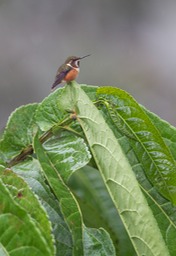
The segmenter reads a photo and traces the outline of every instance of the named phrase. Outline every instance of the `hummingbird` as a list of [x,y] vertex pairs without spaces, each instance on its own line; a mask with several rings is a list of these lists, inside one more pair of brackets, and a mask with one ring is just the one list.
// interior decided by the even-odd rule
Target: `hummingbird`
[[70,56],[66,59],[65,63],[60,66],[57,71],[56,75],[55,80],[51,88],[52,90],[58,85],[63,82],[69,82],[75,80],[78,75],[78,74],[80,70],[80,60],[89,56],[90,56],[90,54],[82,57]]

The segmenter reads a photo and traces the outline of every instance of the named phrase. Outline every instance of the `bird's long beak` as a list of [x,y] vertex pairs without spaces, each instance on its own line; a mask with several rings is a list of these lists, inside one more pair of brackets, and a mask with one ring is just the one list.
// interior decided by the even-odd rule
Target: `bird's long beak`
[[91,55],[91,54],[78,58],[81,59],[86,58],[87,57]]

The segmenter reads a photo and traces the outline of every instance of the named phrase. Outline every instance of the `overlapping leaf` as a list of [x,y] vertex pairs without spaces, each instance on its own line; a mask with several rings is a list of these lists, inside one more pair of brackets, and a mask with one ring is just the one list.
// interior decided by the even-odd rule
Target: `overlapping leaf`
[[[126,155],[129,161],[138,181],[151,209],[160,229],[162,235],[169,250],[170,255],[174,256],[176,253],[175,239],[176,235],[176,207],[175,207],[167,200],[161,196],[148,180],[143,169],[143,165],[141,164],[136,156],[132,146],[130,145],[129,140],[128,138],[124,137],[124,135],[122,135],[119,139],[118,134],[117,138],[118,138],[125,155]],[[116,127],[114,127],[111,123],[111,129],[115,131]]]
[[176,128],[167,122],[168,121],[163,120],[155,114],[151,112],[142,106],[142,107],[145,112],[149,117],[153,123],[160,133],[166,144],[169,148],[175,160],[176,160]]
[[53,127],[53,126],[58,124],[64,117],[64,113],[58,108],[58,104],[62,94],[65,89],[64,88],[60,88],[54,92],[44,99],[40,104],[37,109],[35,116],[36,122],[42,131],[46,131]]
[[[76,200],[75,200],[73,195],[69,190],[65,184],[62,178],[62,177],[57,170],[55,166],[50,159],[49,155],[48,157],[49,152],[49,148],[48,148],[44,150],[37,139],[38,138],[35,138],[34,145],[35,151],[36,153],[42,168],[45,174],[46,179],[47,179],[49,184],[60,203],[60,206],[64,216],[65,220],[67,223],[72,234],[73,246],[73,254],[76,255],[83,255],[83,240],[82,219],[81,214],[78,206]],[[66,164],[68,165],[68,171],[70,168],[70,162],[66,160]],[[57,152],[55,149],[54,155],[57,156]],[[57,158],[55,158],[55,162],[57,163]]]
[[56,250],[56,255],[70,255],[71,253],[72,242],[70,233],[67,225],[65,222],[60,208],[59,201],[58,201],[48,185],[46,184],[44,175],[43,174],[41,170],[39,162],[35,159],[30,159],[32,160],[25,161],[17,165],[12,168],[14,172],[21,176],[28,184],[34,193],[37,195],[45,209],[48,215],[52,225],[53,230],[52,230],[55,240],[54,244],[55,244],[57,251]]
[[119,118],[123,125],[123,129],[130,133],[132,138],[131,142],[139,160],[142,164],[148,178],[155,186],[162,195],[171,201],[176,205],[176,167],[174,159],[166,145],[163,140],[160,134],[143,110],[131,96],[125,92],[119,89],[106,87],[108,88],[99,88],[97,92],[99,95],[108,101],[110,101],[110,115],[119,130]]
[[21,151],[32,143],[34,126],[35,122],[34,121],[34,115],[37,108],[38,104],[31,104],[20,107],[13,112],[9,118],[5,131],[0,142],[0,149],[1,153],[0,155],[3,155],[5,161],[8,161],[13,157],[19,154]]
[[24,255],[43,255],[49,256],[54,255],[54,250],[53,241],[51,233],[51,227],[45,212],[32,192],[24,181],[9,170],[0,171],[0,177],[0,220],[0,241],[4,249],[8,253],[7,255],[17,256]]
[[55,137],[53,137],[47,141],[43,144],[44,149],[46,150],[51,162],[55,166],[62,178],[66,182],[71,174],[75,171],[86,165],[89,161],[91,157],[90,153],[83,139],[81,138],[66,132],[63,132],[60,136],[59,138]]
[[[99,169],[110,194],[118,210],[133,244],[138,254],[157,255],[164,253],[164,255],[168,255],[168,251],[159,229],[151,211],[150,210],[136,180],[128,161],[114,135],[99,112],[86,95],[79,87],[76,83],[72,83],[72,87],[68,87],[68,92],[67,96],[70,96],[70,108],[75,107],[77,112],[78,118],[86,136],[93,155]],[[156,237],[155,241],[150,237]]]
[[73,174],[69,180],[69,186],[73,190],[77,197],[76,197],[80,206],[82,213],[85,225],[89,227],[93,227],[96,228],[101,227],[105,229],[109,233],[116,249],[116,255],[120,256],[129,255],[133,256],[136,255],[134,249],[127,233],[120,218],[116,208],[104,184],[101,176],[99,172],[95,169],[89,166],[85,166],[85,167],[78,171]]

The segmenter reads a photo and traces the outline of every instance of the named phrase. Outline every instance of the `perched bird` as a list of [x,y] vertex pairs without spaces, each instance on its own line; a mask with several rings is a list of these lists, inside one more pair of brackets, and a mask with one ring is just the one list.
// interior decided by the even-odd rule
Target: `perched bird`
[[71,56],[67,58],[64,64],[60,66],[58,70],[56,75],[55,80],[51,88],[52,89],[53,89],[59,84],[63,82],[69,82],[76,79],[80,70],[79,65],[80,67],[80,60],[86,57],[90,56],[91,55],[87,55],[82,57]]

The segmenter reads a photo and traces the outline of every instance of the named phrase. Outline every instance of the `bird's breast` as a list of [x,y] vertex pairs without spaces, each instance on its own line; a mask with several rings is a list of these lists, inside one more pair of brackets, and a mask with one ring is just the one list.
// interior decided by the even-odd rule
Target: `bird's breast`
[[78,68],[74,68],[70,70],[66,75],[64,79],[64,81],[69,82],[76,79],[77,76],[79,72],[79,69]]

